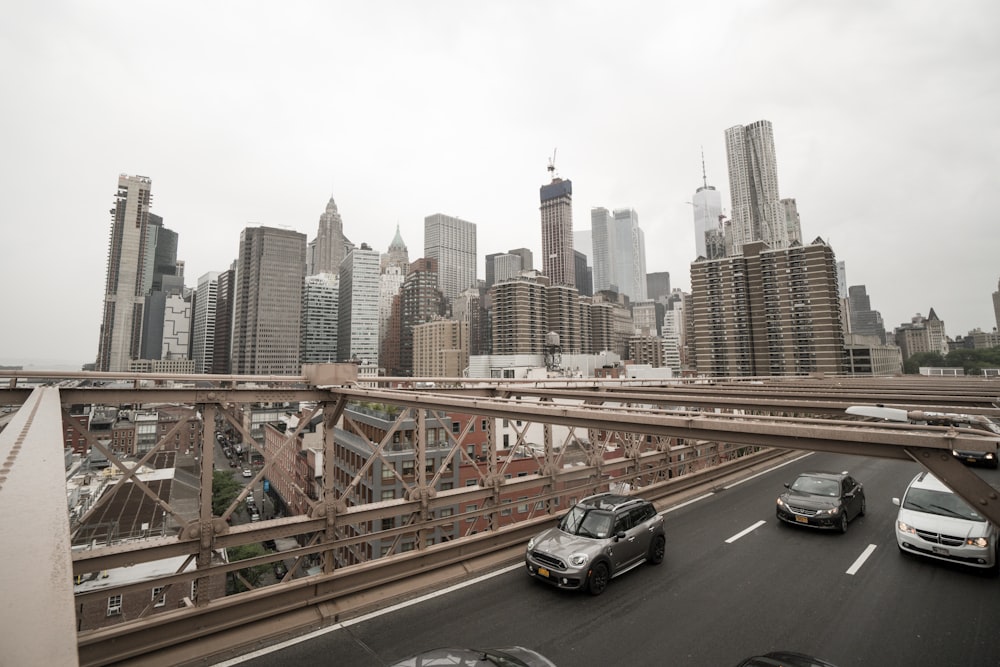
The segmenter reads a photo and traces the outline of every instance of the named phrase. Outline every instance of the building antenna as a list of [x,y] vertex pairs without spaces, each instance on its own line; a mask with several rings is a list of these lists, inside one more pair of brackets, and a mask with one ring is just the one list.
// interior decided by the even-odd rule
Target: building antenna
[[704,153],[703,145],[701,148],[701,157],[703,173],[703,185],[707,190],[707,179],[705,166]]
[[555,175],[556,171],[555,162],[557,148],[558,147],[554,148],[552,156],[549,160],[547,169],[553,181],[556,177]]

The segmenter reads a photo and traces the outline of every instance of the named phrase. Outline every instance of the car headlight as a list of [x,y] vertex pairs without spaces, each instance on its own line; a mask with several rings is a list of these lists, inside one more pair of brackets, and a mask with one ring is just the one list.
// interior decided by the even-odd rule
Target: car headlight
[[779,498],[781,497],[777,498],[777,504],[779,507],[783,507],[785,505],[781,498]]
[[965,541],[967,545],[981,548],[985,548],[989,546],[989,541],[984,537],[978,537],[976,538],[969,538]]
[[574,566],[578,567],[584,565],[588,560],[587,554],[583,553],[573,553],[569,558],[570,563]]
[[899,532],[916,535],[916,531],[914,527],[910,526],[902,521],[897,521],[897,528]]
[[840,507],[834,507],[827,509],[821,509],[817,511],[817,516],[835,516],[839,513]]
[[532,550],[536,542],[537,536],[531,538],[527,544],[527,550]]
[[995,454],[993,453],[988,453],[985,455],[985,459],[990,460],[994,459],[995,458]]

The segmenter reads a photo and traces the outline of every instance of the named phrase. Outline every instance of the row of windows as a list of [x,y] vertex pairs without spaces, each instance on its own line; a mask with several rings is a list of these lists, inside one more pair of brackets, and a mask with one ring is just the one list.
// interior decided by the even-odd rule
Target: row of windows
[[[122,613],[123,598],[121,594],[113,595],[108,598],[106,615],[109,617],[119,615]],[[164,587],[155,587],[151,589],[151,599],[154,608],[164,607],[166,603],[166,596],[164,592]],[[191,581],[191,600],[195,599],[197,590],[197,581]]]

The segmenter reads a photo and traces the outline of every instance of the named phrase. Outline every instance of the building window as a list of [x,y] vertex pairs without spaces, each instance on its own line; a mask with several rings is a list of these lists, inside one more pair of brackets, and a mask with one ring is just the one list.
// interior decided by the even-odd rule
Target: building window
[[415,462],[412,460],[404,460],[402,463],[402,475],[405,477],[412,477],[414,474]]
[[382,520],[382,530],[389,530],[395,528],[395,517],[387,518]]
[[477,484],[477,479],[470,479],[466,480],[465,485],[467,487],[476,486]]
[[122,594],[110,596],[108,599],[107,612],[107,617],[118,615],[120,615],[122,610]]
[[[478,507],[476,504],[471,504],[466,507],[466,512],[473,512],[477,511]],[[466,522],[475,522],[478,518],[475,516],[471,516],[466,518]]]
[[166,603],[165,594],[163,594],[163,587],[154,587],[152,590],[152,594],[151,598],[154,602],[154,607],[163,607]]
[[395,489],[388,489],[381,492],[381,500],[391,500],[395,498]]
[[509,434],[504,434],[503,437],[503,448],[508,450],[509,446]]
[[527,497],[522,497],[519,499],[518,510],[519,513],[524,513],[528,511]]
[[460,423],[458,422],[452,422],[452,434],[456,434],[460,433]]
[[197,600],[197,579],[191,581],[191,591],[190,598],[193,602]]
[[511,500],[507,499],[502,501],[504,507],[501,511],[501,516],[511,516],[511,510],[510,506]]
[[392,479],[394,476],[394,471],[391,465],[383,464],[382,469],[382,480],[388,479]]
[[486,431],[488,430],[488,420],[484,418],[481,422],[481,430],[485,432]]

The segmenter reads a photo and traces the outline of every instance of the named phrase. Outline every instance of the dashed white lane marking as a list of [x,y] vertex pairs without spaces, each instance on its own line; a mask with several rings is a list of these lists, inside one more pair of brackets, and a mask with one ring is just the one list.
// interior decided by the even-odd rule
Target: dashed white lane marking
[[728,544],[732,543],[755,530],[767,522],[763,520],[761,520],[747,528],[724,541]]
[[869,544],[868,546],[845,573],[849,575],[854,575],[862,566],[868,558],[869,558],[876,548],[876,544]]

